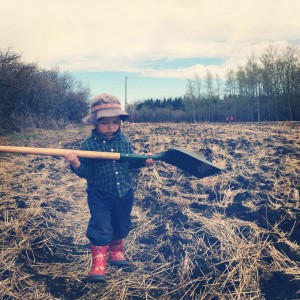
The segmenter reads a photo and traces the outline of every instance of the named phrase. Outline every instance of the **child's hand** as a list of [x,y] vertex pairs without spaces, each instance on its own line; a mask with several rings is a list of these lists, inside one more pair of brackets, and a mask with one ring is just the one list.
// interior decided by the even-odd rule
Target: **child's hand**
[[[151,158],[149,159],[147,159],[146,162],[146,166],[149,166],[154,164],[156,162]],[[145,155],[149,155],[148,156],[152,155],[152,153],[148,153]]]
[[65,156],[65,159],[71,164],[74,169],[78,169],[80,165],[80,163],[77,153],[77,151],[72,151],[68,152]]

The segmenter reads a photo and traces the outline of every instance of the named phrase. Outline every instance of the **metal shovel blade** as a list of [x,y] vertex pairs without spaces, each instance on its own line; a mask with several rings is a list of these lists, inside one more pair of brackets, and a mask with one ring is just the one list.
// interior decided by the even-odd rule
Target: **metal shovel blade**
[[156,155],[161,157],[153,158],[155,159],[163,161],[167,163],[175,166],[198,178],[202,178],[216,174],[222,171],[222,169],[216,165],[210,162],[196,154],[185,149],[178,147],[169,149],[170,150],[166,151]]

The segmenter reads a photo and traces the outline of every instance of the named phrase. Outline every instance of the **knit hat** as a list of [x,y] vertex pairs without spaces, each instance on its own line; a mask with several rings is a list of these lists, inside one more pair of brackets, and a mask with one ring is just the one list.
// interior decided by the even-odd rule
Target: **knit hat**
[[95,97],[91,103],[91,109],[90,114],[83,118],[82,121],[85,124],[91,125],[95,125],[97,124],[97,120],[102,117],[112,117],[119,116],[122,121],[125,121],[128,117],[129,116],[126,112],[121,109],[121,105],[119,99],[112,95],[111,95],[104,93]]

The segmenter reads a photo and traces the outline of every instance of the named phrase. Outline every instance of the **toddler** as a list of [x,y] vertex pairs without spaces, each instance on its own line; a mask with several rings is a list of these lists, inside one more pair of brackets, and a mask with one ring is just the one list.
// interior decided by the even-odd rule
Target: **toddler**
[[[127,236],[131,229],[131,214],[134,198],[132,179],[129,169],[152,164],[154,160],[148,159],[142,166],[140,162],[134,163],[123,160],[106,160],[82,158],[78,157],[76,151],[71,151],[66,154],[65,158],[70,164],[71,170],[79,176],[87,180],[87,199],[90,212],[90,218],[87,230],[87,236],[92,245],[92,267],[87,279],[90,282],[104,282],[106,273],[107,253],[111,265],[119,267],[126,265],[126,259],[124,255],[123,240]],[[121,109],[120,101],[114,96],[107,94],[99,94],[91,103],[91,109],[90,114],[83,119],[83,123],[95,126],[90,136],[82,143],[81,150],[89,150],[93,151],[127,153],[134,153],[131,143],[128,139],[121,131],[121,121],[125,121],[128,117],[127,113]]]

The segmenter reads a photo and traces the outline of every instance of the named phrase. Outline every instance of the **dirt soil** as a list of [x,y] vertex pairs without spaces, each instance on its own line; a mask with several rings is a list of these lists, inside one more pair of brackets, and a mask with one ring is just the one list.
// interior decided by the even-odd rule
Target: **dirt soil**
[[[300,299],[300,230],[299,219],[300,207],[299,186],[300,162],[300,123],[215,124],[201,123],[197,124],[123,124],[123,131],[130,137],[137,153],[157,153],[176,146],[188,149],[225,169],[222,173],[201,179],[189,175],[173,166],[159,161],[153,166],[133,172],[135,192],[135,204],[132,217],[134,227],[125,242],[129,266],[123,270],[108,266],[106,284],[90,284],[84,281],[90,267],[90,246],[85,234],[89,213],[86,201],[85,180],[74,176],[64,158],[0,153],[0,299],[165,299]],[[38,130],[0,136],[0,145],[10,145],[78,149],[81,143],[89,134],[91,128],[79,126],[57,131]]]

